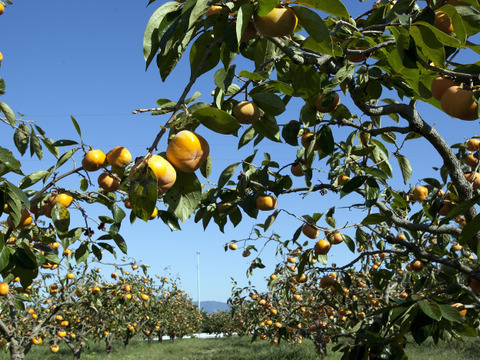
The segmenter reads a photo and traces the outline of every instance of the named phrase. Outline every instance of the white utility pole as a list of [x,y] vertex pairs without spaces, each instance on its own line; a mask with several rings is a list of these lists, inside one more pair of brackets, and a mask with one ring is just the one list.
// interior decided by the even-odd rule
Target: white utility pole
[[199,263],[200,256],[200,252],[196,252],[197,256],[197,295],[199,312],[201,313],[201,309],[200,292],[200,261]]

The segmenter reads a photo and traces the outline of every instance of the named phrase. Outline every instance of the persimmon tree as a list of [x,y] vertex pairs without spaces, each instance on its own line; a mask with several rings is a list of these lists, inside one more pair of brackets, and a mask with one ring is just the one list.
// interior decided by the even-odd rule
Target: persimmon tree
[[[161,219],[171,230],[180,230],[180,224],[190,219],[206,227],[215,223],[222,232],[227,224],[238,225],[245,216],[261,219],[248,238],[233,241],[252,260],[248,273],[263,267],[260,249],[273,243],[300,280],[304,274],[315,287],[315,281],[334,270],[350,292],[350,276],[372,286],[372,295],[383,294],[377,309],[345,338],[329,334],[345,353],[345,358],[400,358],[409,333],[417,343],[479,333],[476,318],[480,289],[477,254],[480,235],[478,154],[480,141],[473,130],[451,145],[426,115],[428,107],[441,109],[452,124],[478,119],[478,66],[471,58],[480,52],[475,42],[480,30],[480,7],[477,0],[380,1],[363,4],[365,11],[355,16],[349,4],[336,0],[304,0],[281,3],[275,0],[210,2],[203,0],[165,2],[154,11],[146,26],[143,47],[147,68],[156,60],[162,81],[174,74],[181,57],[188,54],[191,76],[182,93],[175,99],[159,99],[154,108],[134,110],[160,116],[161,130],[135,162],[126,148],[93,150],[84,142],[79,124],[72,118],[79,139],[51,141],[37,124],[23,121],[4,102],[0,102],[4,123],[12,128],[17,152],[43,158],[43,147],[59,159],[32,174],[24,175],[20,162],[8,148],[0,148],[1,211],[10,213],[2,230],[0,246],[0,271],[6,284],[18,276],[24,288],[34,280],[41,265],[54,266],[59,262],[57,252],[48,250],[48,244],[59,242],[64,252],[72,248],[79,264],[91,254],[101,260],[103,251],[127,250],[119,229],[127,214],[123,208],[131,209],[129,221]],[[220,172],[219,180],[210,179],[213,161],[206,129],[230,137],[238,137],[238,148],[253,146],[253,154],[237,160]],[[327,195],[349,205],[360,220],[353,222],[343,219],[332,202],[318,204],[316,213],[303,214],[281,198],[294,194],[316,203],[315,194]],[[405,153],[418,142],[434,151],[438,167],[426,178],[415,178],[415,170]],[[270,142],[279,143],[296,154],[292,162],[280,163],[275,154],[265,153],[261,160],[257,151],[267,148]],[[327,254],[342,242],[355,254],[353,260],[332,265]],[[276,220],[283,217],[298,222],[298,228],[290,233],[268,233]],[[211,97],[206,101],[194,90],[198,80],[213,79]],[[62,189],[61,180],[68,176],[80,176],[80,189]],[[88,217],[88,210],[94,203],[106,212],[95,220]],[[84,222],[70,227],[70,207]],[[466,319],[458,316],[464,308],[449,306],[460,303],[468,309]],[[356,305],[351,298],[344,304],[353,315]],[[100,169],[99,189],[90,178]],[[408,296],[392,301],[401,288]],[[286,114],[296,113],[296,120],[283,120]],[[296,186],[298,177],[304,179],[302,186]],[[264,220],[261,211],[272,211]],[[363,336],[374,332],[385,336]],[[12,247],[5,244],[13,237]],[[102,234],[94,235],[95,226]]]

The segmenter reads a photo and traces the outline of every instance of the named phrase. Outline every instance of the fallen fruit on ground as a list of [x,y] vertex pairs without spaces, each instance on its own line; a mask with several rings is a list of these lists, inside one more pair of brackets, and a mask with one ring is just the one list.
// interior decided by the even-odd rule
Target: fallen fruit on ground
[[168,145],[166,152],[167,159],[176,167],[180,170],[186,173],[191,173],[197,170],[206,160],[209,154],[209,146],[206,140],[198,134],[188,130],[182,130],[174,136]]
[[102,150],[91,150],[86,154],[82,160],[82,167],[87,171],[91,172],[96,171],[103,167],[104,164],[106,160],[106,156]]
[[260,116],[260,111],[257,105],[252,101],[241,101],[235,105],[232,111],[234,117],[237,119],[240,124],[252,124],[259,120]]
[[118,169],[122,169],[124,168],[131,162],[132,158],[131,154],[127,148],[120,146],[116,146],[118,147],[113,148],[106,156],[108,164],[109,164],[114,168]]
[[115,192],[120,186],[120,180],[116,175],[108,173],[109,172],[105,172],[99,175],[98,182],[99,186],[104,190],[108,192]]
[[258,16],[256,13],[254,16],[254,23],[255,27],[260,34],[267,37],[280,37],[289,35],[294,32],[298,22],[297,16],[295,14],[290,8],[275,8],[265,16]]
[[275,196],[271,195],[261,195],[257,197],[256,202],[256,206],[258,210],[267,211],[269,211],[275,209],[277,205],[277,199]]

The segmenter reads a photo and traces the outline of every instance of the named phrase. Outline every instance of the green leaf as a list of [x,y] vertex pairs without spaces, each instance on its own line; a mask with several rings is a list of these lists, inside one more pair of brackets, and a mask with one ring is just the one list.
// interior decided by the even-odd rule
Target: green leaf
[[70,214],[67,208],[61,204],[57,203],[53,208],[51,214],[53,223],[58,233],[62,235],[68,233],[68,229],[70,224]]
[[51,153],[57,158],[59,157],[59,151],[57,147],[53,145],[54,141],[50,139],[46,139],[42,138],[41,140],[44,145],[49,151]]
[[459,237],[459,243],[463,245],[467,243],[476,233],[480,231],[480,214],[477,214],[475,217],[462,228],[462,231]]
[[345,234],[342,234],[344,239],[344,241],[347,246],[352,253],[355,253],[355,244],[352,238]]
[[12,127],[16,126],[15,125],[15,121],[16,121],[14,112],[12,110],[4,101],[0,102],[0,112],[1,110]]
[[446,320],[454,322],[461,323],[462,321],[462,317],[457,309],[452,307],[452,306],[444,304],[439,304],[440,308],[442,312],[442,315]]
[[57,162],[56,166],[56,170],[57,169],[72,157],[73,155],[79,148],[73,148],[62,155]]
[[440,307],[437,303],[432,300],[427,299],[423,299],[418,302],[419,305],[421,309],[426,315],[435,320],[438,321],[441,319],[442,315],[442,311]]
[[269,93],[256,93],[251,95],[253,101],[263,110],[270,115],[276,116],[282,114],[285,110],[285,105],[281,98],[278,95]]
[[420,48],[425,55],[433,61],[436,66],[443,66],[446,56],[444,46],[437,38],[434,33],[430,28],[423,26],[410,26],[410,33],[415,42]]
[[367,179],[367,176],[356,176],[344,184],[342,190],[342,194],[347,194],[352,192],[362,186]]
[[178,222],[178,218],[174,216],[174,215],[167,211],[160,210],[158,213],[162,221],[169,227],[171,231],[181,230],[181,228]]
[[[175,1],[171,1],[162,5],[153,13],[148,22],[144,33],[143,46],[143,52],[147,69],[160,47],[160,40],[168,27],[173,23],[173,20],[171,14],[180,8],[182,4]],[[171,19],[165,19],[169,17]]]
[[28,126],[24,124],[20,124],[14,133],[14,142],[16,147],[21,154],[24,155],[28,147],[30,135],[30,130]]
[[118,206],[119,205],[113,204],[111,209],[113,217],[113,219],[116,223],[120,223],[125,217],[126,215],[123,209]]
[[319,15],[315,12],[307,8],[303,7],[293,7],[294,10],[302,26],[321,49],[323,50],[322,53],[327,54],[332,54],[332,41],[329,30],[325,23]]
[[275,8],[278,4],[278,0],[260,0],[258,1],[258,5],[257,14],[260,16],[265,16]]
[[208,179],[211,173],[212,167],[212,159],[211,155],[209,155],[206,160],[201,166],[200,169],[201,173],[204,177]]
[[[236,29],[237,44],[241,44],[240,43],[242,36],[246,29],[254,12],[254,8],[253,4],[248,3],[246,4],[241,5],[237,13],[236,27],[235,31]],[[240,74],[240,76],[244,76],[242,75]]]
[[78,145],[78,142],[71,140],[65,139],[61,139],[63,140],[57,140],[51,145],[59,147],[65,146]]
[[246,78],[250,80],[257,81],[261,81],[265,79],[264,76],[261,75],[257,73],[253,73],[245,70],[241,70],[243,71],[240,71],[239,76],[242,77]]
[[152,169],[148,166],[144,166],[137,170],[132,178],[129,190],[129,199],[132,207],[132,211],[136,216],[145,221],[148,221],[154,211],[156,205],[158,193],[158,185],[156,176]]
[[165,202],[169,207],[168,211],[175,215],[183,223],[195,210],[201,201],[201,196],[202,186],[195,173],[189,173],[177,172],[177,179],[175,183],[164,196]]
[[75,252],[75,257],[77,264],[77,265],[87,260],[88,257],[90,252],[89,247],[87,242],[82,242],[82,243]]
[[241,136],[239,140],[238,146],[238,150],[239,149],[250,142],[255,136],[256,134],[255,128],[252,126],[251,126],[245,130],[245,131]]
[[231,134],[236,135],[240,126],[238,122],[234,117],[223,110],[211,107],[205,107],[195,111],[192,115],[192,117],[200,122],[205,126],[211,130],[218,133],[223,134]]
[[72,116],[71,115],[71,119],[74,126],[80,138],[82,137],[81,130],[79,125],[75,118]]
[[11,183],[7,181],[6,182],[8,190],[16,196],[16,198],[20,200],[23,204],[29,208],[30,208],[30,203],[25,193],[18,187]]
[[339,0],[300,0],[295,3],[297,4],[317,9],[329,14],[336,15],[341,17],[350,18],[350,14],[344,4]]
[[376,214],[370,214],[367,216],[362,220],[362,224],[367,225],[374,225],[379,224],[389,219],[388,218],[388,217],[384,215],[379,213],[374,213]]
[[2,233],[0,233],[0,271],[1,271],[7,267],[9,260],[10,254],[7,247],[4,244],[4,234]]
[[284,126],[282,130],[282,137],[285,141],[288,144],[294,146],[298,146],[298,134],[301,128],[301,126],[300,122],[295,120],[292,120]]
[[10,150],[0,147],[0,176],[12,171],[16,172],[20,170],[21,166],[21,163],[15,158]]
[[43,157],[43,150],[39,139],[36,134],[36,133],[32,128],[32,131],[30,137],[30,152],[31,156],[36,155],[40,161]]
[[320,130],[318,133],[317,142],[320,148],[325,154],[329,155],[333,153],[335,149],[335,144],[333,136],[331,129],[328,125],[324,125]]
[[19,186],[22,190],[23,189],[27,188],[34,184],[43,179],[50,174],[50,171],[39,170],[39,171],[33,173],[25,177],[20,181]]
[[237,168],[240,163],[238,161],[237,163],[233,163],[223,170],[219,178],[217,188],[221,189],[224,185],[228,182],[235,172]]
[[127,254],[127,245],[124,239],[120,234],[116,233],[117,234],[111,234],[112,236],[112,238],[120,250],[125,254]]
[[207,31],[198,37],[196,41],[192,45],[190,51],[191,79],[195,74],[196,78],[214,68],[218,63],[220,59],[220,47],[218,44],[213,47],[212,46],[215,40],[211,31]]
[[407,184],[412,174],[412,170],[411,165],[407,157],[406,157],[402,155],[398,155],[400,156],[397,156],[398,163],[400,167],[402,174],[404,182],[404,184]]

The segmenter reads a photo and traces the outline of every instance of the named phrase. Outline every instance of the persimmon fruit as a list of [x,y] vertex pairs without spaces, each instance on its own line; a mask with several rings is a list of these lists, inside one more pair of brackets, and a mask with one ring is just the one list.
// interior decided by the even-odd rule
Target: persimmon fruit
[[182,130],[173,137],[167,147],[166,154],[168,161],[180,170],[186,173],[191,173],[197,170],[206,160],[209,154],[209,146],[206,140],[198,134],[188,130]]
[[267,37],[281,37],[289,35],[293,33],[298,23],[298,19],[292,9],[287,7],[285,8],[275,8],[265,16],[260,16],[257,14],[254,15],[254,23],[255,27],[260,34]]
[[105,191],[110,192],[115,192],[120,186],[121,181],[120,180],[116,175],[108,173],[109,172],[103,172],[98,178],[98,183],[101,188]]
[[321,239],[323,240],[320,240],[315,244],[314,249],[315,254],[320,255],[324,255],[328,253],[331,247],[331,245],[329,241],[325,239]]
[[101,150],[96,149],[98,150],[91,150],[86,154],[82,160],[82,166],[85,171],[92,172],[96,171],[103,167],[104,164],[106,160],[106,156],[104,152]]
[[337,108],[340,103],[340,98],[337,92],[330,92],[332,93],[325,94],[321,94],[317,99],[315,102],[315,107],[318,112],[324,113],[328,113],[332,112]]
[[470,151],[478,151],[480,148],[480,139],[476,138],[472,138],[467,141],[467,149]]
[[267,211],[274,210],[277,206],[277,199],[275,196],[271,195],[261,195],[257,197],[256,202],[256,206],[258,210]]
[[431,86],[431,90],[432,96],[436,99],[440,101],[442,97],[442,96],[447,89],[453,86],[459,86],[459,83],[456,82],[451,79],[444,77],[436,77],[432,82]]
[[451,86],[445,90],[441,98],[441,106],[444,112],[449,115],[456,118],[463,120],[470,121],[478,119],[478,105],[474,100],[472,91],[467,90],[462,88],[458,86]]
[[318,229],[310,224],[307,223],[303,225],[302,229],[302,233],[306,236],[311,239],[315,239],[318,237],[319,233],[319,229]]
[[107,153],[106,157],[108,164],[109,164],[114,168],[118,169],[122,169],[126,167],[131,161],[132,160],[132,156],[128,149],[125,149],[127,148],[121,146],[117,146]]
[[235,105],[232,111],[234,117],[237,119],[240,124],[252,124],[259,120],[260,116],[260,111],[257,105],[252,101],[241,101]]
[[424,186],[419,186],[414,189],[413,196],[414,200],[420,202],[424,201],[427,198],[428,194],[428,188],[427,188]]
[[443,11],[439,10],[435,10],[435,18],[433,26],[439,30],[447,34],[451,34],[454,30],[453,26],[452,21],[449,15]]

